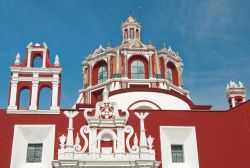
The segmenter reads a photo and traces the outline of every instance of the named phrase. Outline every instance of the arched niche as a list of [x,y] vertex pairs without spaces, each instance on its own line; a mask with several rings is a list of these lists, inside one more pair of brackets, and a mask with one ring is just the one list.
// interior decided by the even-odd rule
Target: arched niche
[[98,151],[102,153],[115,153],[117,144],[117,136],[115,132],[113,130],[109,129],[104,129],[98,133],[97,140],[98,144],[97,148],[98,146]]
[[131,57],[130,57],[128,61],[128,76],[131,80],[133,72],[131,72],[135,70],[132,67],[133,64],[134,66],[136,62],[138,63],[139,61],[139,64],[136,65],[143,65],[144,67],[145,80],[146,79],[150,78],[149,77],[148,61],[149,60],[145,59],[147,58],[141,55],[135,55]]

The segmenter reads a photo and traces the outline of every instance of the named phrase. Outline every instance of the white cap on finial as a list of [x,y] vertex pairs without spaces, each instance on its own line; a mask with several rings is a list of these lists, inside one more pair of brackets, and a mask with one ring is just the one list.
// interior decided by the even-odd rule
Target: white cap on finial
[[48,48],[46,43],[44,41],[43,46],[46,48]]
[[15,63],[15,65],[20,65],[20,55],[21,54],[17,53]]
[[239,82],[239,87],[242,88],[245,86],[243,84],[240,80]]
[[56,66],[60,66],[59,56],[57,54],[55,57],[54,65]]
[[31,41],[27,46],[27,48],[30,48],[33,44]]

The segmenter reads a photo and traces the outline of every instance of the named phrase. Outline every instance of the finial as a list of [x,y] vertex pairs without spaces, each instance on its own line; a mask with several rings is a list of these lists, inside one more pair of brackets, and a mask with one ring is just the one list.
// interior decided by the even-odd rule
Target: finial
[[91,54],[93,54],[93,50],[91,48],[90,53]]
[[163,46],[163,48],[166,48],[166,45],[164,41]]
[[33,44],[31,41],[27,46],[26,48],[30,48]]
[[148,40],[148,44],[152,44],[151,40]]
[[243,84],[240,80],[239,82],[239,87],[242,88],[245,86]]
[[170,45],[168,49],[171,53],[172,50]]
[[108,99],[109,93],[107,89],[107,87],[105,87],[102,94],[103,96],[103,102],[109,102],[109,97]]
[[43,46],[46,48],[48,48],[46,43],[44,41]]
[[15,65],[20,65],[20,55],[21,54],[17,53],[15,63]]
[[59,56],[57,54],[55,57],[54,65],[56,66],[60,66]]
[[106,48],[110,48],[110,43],[108,41]]
[[99,48],[103,48],[101,44],[100,43]]

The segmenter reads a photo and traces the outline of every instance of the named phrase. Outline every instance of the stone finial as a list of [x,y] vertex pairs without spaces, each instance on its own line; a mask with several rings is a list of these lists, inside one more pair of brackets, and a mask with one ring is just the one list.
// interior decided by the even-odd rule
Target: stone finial
[[55,58],[54,65],[56,66],[60,66],[60,60],[58,55],[56,55]]
[[166,48],[166,45],[164,41],[163,46],[163,48]]
[[15,61],[15,65],[20,65],[20,55],[21,54],[17,53]]
[[244,88],[244,86],[242,82],[240,80],[239,82],[239,86],[240,88]]
[[102,94],[103,96],[103,102],[109,102],[109,93],[106,87],[105,87]]
[[30,48],[33,44],[34,43],[30,42],[29,43],[27,46],[27,48]]
[[170,52],[172,52],[172,49],[170,45],[168,48],[169,53]]
[[110,43],[108,41],[106,48],[106,49],[110,49],[111,47],[110,48]]
[[45,48],[48,48],[47,44],[44,42],[43,45]]
[[99,49],[102,49],[103,48],[101,44],[99,45]]

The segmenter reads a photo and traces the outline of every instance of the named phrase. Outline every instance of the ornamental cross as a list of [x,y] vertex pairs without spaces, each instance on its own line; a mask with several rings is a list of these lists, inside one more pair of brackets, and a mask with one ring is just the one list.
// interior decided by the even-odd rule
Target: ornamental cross
[[102,116],[106,119],[110,119],[114,117],[114,109],[112,105],[109,104],[111,103],[105,103],[103,104],[105,105],[100,107],[101,116]]

